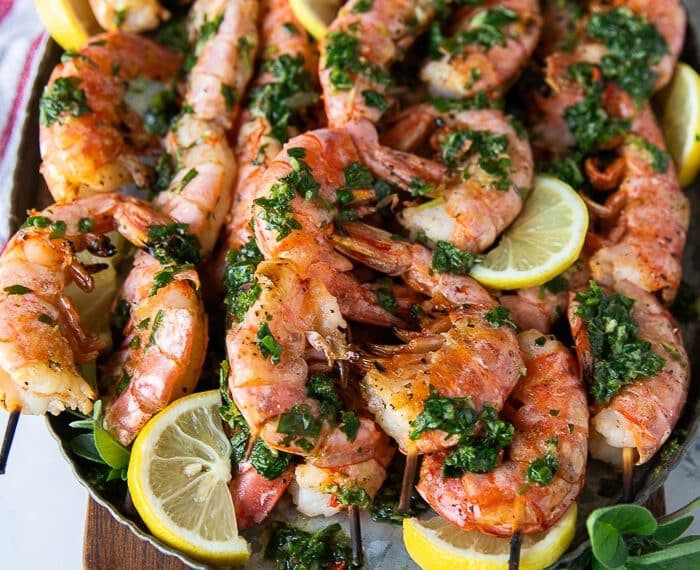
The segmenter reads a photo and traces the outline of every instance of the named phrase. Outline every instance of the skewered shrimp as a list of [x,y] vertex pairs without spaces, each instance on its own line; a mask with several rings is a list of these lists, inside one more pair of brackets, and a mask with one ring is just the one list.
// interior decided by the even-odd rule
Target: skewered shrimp
[[2,320],[0,348],[0,402],[8,411],[20,407],[24,413],[40,414],[47,412],[57,414],[66,408],[77,408],[86,413],[91,410],[96,393],[79,372],[77,365],[94,361],[101,346],[100,340],[84,334],[75,306],[64,290],[69,282],[74,282],[83,290],[90,291],[94,283],[89,271],[76,260],[75,252],[86,248],[100,255],[110,254],[109,242],[104,240],[104,234],[115,229],[139,247],[147,246],[149,226],[169,222],[145,203],[125,196],[106,194],[87,198],[68,204],[51,206],[42,212],[33,211],[25,226],[13,236],[0,257],[0,300],[5,316]]
[[368,4],[360,0],[352,0],[343,6],[329,28],[329,32],[321,42],[320,80],[329,127],[338,127],[354,120],[367,119],[376,123],[389,106],[387,88],[391,81],[389,71],[390,65],[400,59],[416,38],[428,25],[436,13],[434,1],[414,0],[398,2],[375,2]]
[[336,252],[327,235],[341,208],[338,198],[339,190],[352,186],[352,172],[364,169],[362,163],[377,145],[377,136],[373,126],[368,121],[352,126],[352,133],[347,129],[321,129],[307,132],[291,139],[267,169],[257,190],[253,212],[257,244],[266,259],[277,258],[293,259],[304,278],[313,277],[322,280],[331,294],[337,298],[343,315],[351,319],[385,326],[397,323],[397,318],[378,305],[373,289],[358,282],[349,272],[354,268],[349,259]]
[[126,32],[136,33],[155,29],[161,22],[170,19],[170,12],[162,6],[158,0],[90,0],[90,6],[97,21],[104,30],[111,31],[120,30]]
[[[421,233],[434,242],[447,240],[461,249],[480,253],[491,245],[502,231],[512,222],[522,209],[523,199],[532,186],[534,166],[529,143],[525,135],[519,136],[512,124],[512,119],[500,111],[493,109],[465,111],[452,115],[440,115],[431,105],[422,105],[411,109],[409,116],[422,115],[431,116],[443,126],[432,135],[432,143],[446,165],[452,169],[446,180],[424,194],[432,201],[406,207],[399,214],[398,221],[414,235]],[[383,147],[379,162],[387,162],[387,156],[395,155],[399,152]],[[395,172],[411,168],[400,164],[392,165]],[[415,177],[421,182],[420,172]]]
[[[138,92],[145,90],[153,96],[168,88],[181,64],[181,57],[148,39],[135,35],[118,32],[95,36],[80,52],[65,54],[63,61],[54,70],[40,102],[40,147],[42,159],[41,171],[55,200],[59,203],[99,192],[110,192],[133,182],[140,187],[148,187],[154,171],[142,158],[160,149],[157,125],[146,122],[147,115],[157,109],[137,109],[136,101],[144,96]],[[151,105],[152,101],[145,101],[145,107]]]
[[193,111],[183,113],[167,135],[166,146],[178,169],[168,188],[156,197],[155,202],[159,208],[180,222],[188,224],[190,231],[199,238],[203,257],[208,256],[213,249],[231,203],[231,194],[237,167],[233,152],[228,142],[226,132],[236,118],[239,108],[239,101],[252,74],[252,67],[257,46],[257,32],[256,25],[258,3],[239,0],[223,4],[209,0],[199,0],[194,4],[191,28],[198,37],[197,59],[188,80],[184,104]]
[[[592,408],[590,449],[592,456],[619,465],[622,459],[621,448],[636,448],[638,465],[647,462],[668,438],[679,417],[686,398],[689,382],[689,363],[680,333],[672,317],[655,297],[629,282],[620,281],[615,283],[614,291],[634,301],[631,310],[631,317],[639,328],[637,335],[640,341],[650,343],[651,350],[663,363],[658,372],[649,377],[641,377],[622,387],[609,401],[594,402]],[[590,381],[593,377],[596,362],[591,349],[591,338],[585,322],[577,313],[578,301],[572,300],[569,310],[569,317],[578,355],[585,375]],[[611,331],[615,332],[615,323],[610,322]]]
[[138,255],[119,293],[121,309],[129,315],[124,331],[124,341],[103,369],[100,381],[106,401],[104,427],[124,445],[130,444],[149,419],[172,401],[193,392],[197,384],[204,361],[207,343],[207,319],[199,292],[199,279],[194,269],[175,269],[172,281],[160,287],[159,280],[162,276],[163,266],[149,254]]
[[229,488],[235,507],[238,529],[243,530],[249,527],[263,522],[287,489],[294,476],[294,468],[291,466],[281,475],[272,480],[267,479],[258,473],[251,463],[245,462],[238,465],[238,469],[229,483]]
[[[420,453],[428,453],[454,445],[457,439],[439,430],[426,431],[413,441],[409,435],[413,422],[422,411],[431,386],[445,397],[470,397],[475,410],[480,411],[486,403],[498,411],[524,370],[514,330],[507,325],[499,326],[489,322],[487,313],[499,305],[488,292],[468,276],[432,272],[430,252],[421,245],[393,241],[386,231],[355,223],[343,224],[344,235],[333,236],[336,246],[350,256],[388,274],[400,274],[411,287],[430,297],[435,319],[420,332],[400,334],[405,345],[373,345],[371,351],[374,355],[360,358],[359,363],[365,375],[362,384],[368,406],[383,429],[398,442],[400,448],[405,454],[413,445]],[[443,316],[439,314],[440,309],[447,311]]]
[[[514,425],[515,435],[501,464],[491,473],[465,473],[459,478],[447,478],[442,473],[444,454],[427,455],[423,460],[417,489],[426,500],[441,516],[464,530],[477,530],[499,536],[511,536],[515,530],[528,534],[549,528],[564,514],[581,491],[584,481],[587,454],[588,414],[585,393],[574,358],[561,343],[534,330],[519,334],[519,343],[527,368],[527,375],[518,383],[501,413]],[[532,467],[540,462],[548,471],[544,477],[535,478]]]
[[667,304],[674,299],[679,285],[682,271],[680,258],[684,247],[689,220],[689,202],[680,187],[676,172],[665,151],[664,139],[649,104],[645,102],[632,121],[631,134],[619,150],[626,166],[622,182],[605,204],[611,228],[604,235],[608,242],[590,257],[591,276],[602,285],[613,286],[623,281],[629,281],[649,292],[659,294]]
[[185,100],[197,118],[219,124],[227,130],[233,125],[244,93],[253,71],[258,42],[257,23],[259,1],[253,0],[234,0],[226,2],[219,0],[196,0],[190,14],[189,29],[191,42],[196,46],[196,61],[189,74]]
[[[301,478],[302,486],[318,489],[318,475],[323,474],[323,481],[344,481],[343,485],[360,485],[369,495],[379,489],[384,474],[373,468],[383,463],[375,456],[380,449],[382,458],[389,447],[387,437],[367,418],[353,415],[353,427],[347,425],[345,417],[340,424],[325,414],[319,400],[309,396],[309,370],[329,370],[337,360],[347,358],[347,327],[336,301],[318,279],[301,279],[293,262],[284,260],[268,260],[260,263],[255,273],[259,294],[246,313],[243,321],[229,329],[226,341],[230,369],[228,382],[231,394],[253,433],[273,448],[305,456],[310,466]],[[322,494],[331,495],[331,491],[321,489]]]
[[476,6],[462,6],[452,18],[454,22],[450,31],[450,37],[440,42],[438,49],[440,53],[435,60],[430,60],[422,66],[420,76],[433,95],[458,98],[485,92],[501,96],[518,76],[532,54],[538,42],[542,25],[538,0],[488,0]]
[[234,153],[238,167],[228,220],[222,232],[224,238],[202,273],[210,277],[207,289],[220,293],[223,282],[226,253],[232,249],[239,249],[247,243],[253,232],[250,224],[256,189],[267,166],[280,151],[283,143],[306,123],[308,107],[317,103],[315,80],[318,59],[313,52],[309,38],[294,16],[286,0],[266,0],[261,3],[261,72],[253,83],[246,108],[242,111]]

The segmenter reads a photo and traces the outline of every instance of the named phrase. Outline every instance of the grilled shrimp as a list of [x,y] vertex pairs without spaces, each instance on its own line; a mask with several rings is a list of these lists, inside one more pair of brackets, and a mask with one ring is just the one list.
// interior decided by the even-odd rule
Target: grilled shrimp
[[120,195],[106,194],[87,198],[68,204],[54,205],[41,212],[33,211],[24,226],[12,237],[0,257],[0,304],[5,315],[2,321],[0,339],[0,402],[8,411],[19,407],[23,413],[41,414],[47,412],[57,414],[66,408],[76,408],[86,413],[91,410],[96,393],[79,372],[77,365],[94,361],[102,343],[83,331],[76,308],[64,289],[72,281],[85,291],[92,290],[93,282],[89,269],[81,265],[75,257],[75,251],[88,249],[99,255],[111,255],[109,242],[103,235],[115,229],[140,248],[147,245],[149,226],[169,222],[142,201]]
[[357,223],[343,224],[344,235],[332,236],[341,251],[379,271],[394,275],[400,274],[411,287],[432,298],[426,308],[435,318],[419,332],[404,332],[400,334],[405,345],[372,345],[371,354],[358,360],[365,375],[361,384],[368,406],[383,429],[398,442],[400,448],[405,454],[413,445],[421,453],[433,452],[456,444],[456,438],[438,430],[424,432],[415,440],[410,439],[411,426],[423,409],[432,387],[443,397],[471,397],[475,410],[480,411],[486,403],[498,411],[524,370],[514,331],[508,326],[491,324],[488,313],[499,305],[477,282],[466,276],[434,272],[431,268],[431,253],[421,245],[392,241],[390,233]]
[[341,8],[336,18],[329,27],[329,32],[321,42],[320,79],[329,126],[338,127],[354,120],[367,119],[376,123],[389,106],[387,89],[391,81],[389,71],[391,64],[401,59],[408,48],[427,26],[436,13],[435,3],[427,0],[390,1],[366,3],[362,0],[352,0]]
[[330,370],[336,361],[347,358],[347,324],[342,317],[338,304],[320,280],[301,278],[293,262],[279,259],[262,261],[254,274],[259,295],[247,311],[243,320],[229,329],[226,340],[229,367],[229,391],[255,436],[259,436],[271,447],[306,457],[309,464],[320,470],[326,470],[324,481],[333,472],[334,480],[343,479],[347,485],[365,484],[364,491],[371,494],[382,485],[373,483],[375,475],[369,476],[367,467],[376,465],[376,452],[389,447],[387,437],[370,419],[352,414],[352,422],[344,416],[341,422],[330,416],[317,398],[310,396],[309,377],[312,372]]
[[[335,250],[328,235],[342,206],[338,198],[340,189],[353,187],[352,174],[363,169],[362,162],[378,143],[376,132],[371,124],[366,121],[352,126],[352,133],[347,129],[321,129],[304,133],[290,140],[267,169],[257,190],[254,204],[255,234],[258,246],[266,259],[281,257],[294,260],[303,277],[314,277],[323,281],[331,294],[337,298],[343,315],[353,320],[387,326],[397,322],[397,318],[378,305],[373,287],[360,284],[350,273],[354,264]],[[371,192],[373,188],[358,188]]]
[[156,197],[155,202],[162,210],[180,222],[188,224],[190,231],[199,238],[203,257],[209,256],[213,249],[231,203],[231,195],[237,167],[234,154],[228,142],[226,130],[231,127],[238,113],[240,100],[251,75],[257,47],[257,2],[241,0],[222,4],[211,0],[198,0],[192,8],[191,29],[195,35],[197,59],[189,76],[184,103],[193,111],[182,113],[166,138],[166,147],[178,170],[168,188]]
[[520,334],[518,340],[527,368],[527,375],[519,381],[505,405],[501,415],[514,425],[514,439],[507,449],[501,463],[490,473],[465,473],[459,478],[446,477],[442,473],[444,454],[434,454],[424,457],[417,489],[424,498],[442,517],[465,530],[477,530],[497,536],[511,536],[516,529],[527,535],[551,527],[568,509],[583,487],[587,455],[588,413],[585,393],[575,360],[568,350],[552,337],[545,337],[535,329]]
[[488,0],[476,6],[470,5],[461,7],[451,19],[454,23],[450,27],[450,37],[440,41],[436,58],[425,63],[421,68],[420,77],[428,86],[432,95],[456,98],[470,96],[483,92],[501,96],[517,78],[536,47],[542,26],[538,0]]
[[219,0],[196,0],[190,13],[189,29],[191,42],[195,45],[196,61],[189,74],[185,100],[197,118],[219,124],[226,129],[230,129],[234,122],[247,85],[253,72],[258,41],[257,22],[259,1],[253,0],[234,0],[226,2]]
[[[444,125],[432,135],[432,144],[450,171],[447,177],[424,194],[432,200],[406,207],[399,214],[398,221],[414,235],[421,233],[433,242],[448,241],[465,250],[479,252],[488,248],[521,211],[524,197],[532,186],[534,168],[532,154],[526,136],[518,134],[512,123],[513,119],[498,110],[481,110],[465,111],[452,115],[440,115],[429,105],[421,105],[410,111],[409,116],[426,114]],[[399,152],[383,147],[379,163],[388,162],[386,155],[395,155]],[[395,172],[401,169],[410,170],[410,165],[402,165],[399,159],[392,166]],[[428,184],[432,181],[422,181],[421,172],[416,172],[414,180]]]
[[193,392],[197,384],[204,361],[208,337],[207,330],[207,319],[199,292],[199,277],[194,269],[175,269],[172,281],[161,286],[163,266],[150,255],[138,254],[119,294],[118,308],[129,315],[124,331],[124,339],[121,346],[112,356],[103,369],[100,380],[107,403],[103,426],[124,445],[130,444],[148,420],[172,401]]
[[291,465],[284,473],[270,481],[257,472],[250,462],[239,463],[237,470],[229,483],[229,488],[234,504],[238,529],[243,530],[249,527],[263,522],[287,489],[290,483],[294,478],[294,469]]
[[666,303],[670,303],[675,297],[681,278],[681,258],[689,222],[689,202],[680,187],[675,169],[665,151],[664,139],[649,104],[645,103],[634,118],[629,136],[620,149],[625,168],[620,187],[605,201],[606,211],[604,215],[610,225],[603,235],[608,241],[591,256],[590,265],[592,277],[601,284],[613,286],[623,281],[629,281],[649,292],[659,294]]
[[234,153],[238,166],[228,220],[222,232],[223,238],[203,275],[212,276],[206,288],[221,292],[227,252],[232,249],[239,249],[246,244],[253,233],[250,223],[256,188],[268,165],[280,151],[283,144],[312,118],[307,116],[310,107],[318,101],[316,82],[317,60],[308,36],[294,16],[286,0],[266,0],[261,3],[260,49],[262,60],[261,71],[253,83],[246,108],[241,113]]
[[[650,376],[639,378],[623,386],[607,400],[594,401],[592,408],[590,448],[592,456],[616,464],[621,464],[622,456],[619,450],[626,447],[636,449],[638,464],[645,463],[658,451],[669,436],[679,417],[687,395],[690,374],[688,358],[680,333],[673,318],[655,297],[632,283],[620,281],[613,286],[615,292],[633,301],[631,309],[631,318],[638,327],[637,338],[643,343],[648,343],[653,354],[659,361],[659,371]],[[599,365],[591,349],[591,333],[576,310],[580,303],[573,299],[569,308],[569,317],[577,351],[584,375],[591,382]],[[617,322],[609,321],[611,334],[616,334]],[[635,369],[641,369],[641,362],[636,362]]]
[[152,101],[143,101],[143,91],[154,96],[168,88],[181,64],[180,56],[146,38],[121,32],[97,35],[77,53],[67,53],[53,72],[40,101],[40,147],[42,159],[41,171],[55,200],[60,203],[99,192],[110,192],[133,182],[144,189],[153,179],[153,170],[142,158],[160,150],[157,125],[148,121],[155,108],[149,109]]
[[102,28],[108,31],[120,30],[126,32],[137,33],[154,29],[159,26],[161,22],[170,19],[170,12],[162,6],[158,0],[90,0],[90,6],[95,18]]

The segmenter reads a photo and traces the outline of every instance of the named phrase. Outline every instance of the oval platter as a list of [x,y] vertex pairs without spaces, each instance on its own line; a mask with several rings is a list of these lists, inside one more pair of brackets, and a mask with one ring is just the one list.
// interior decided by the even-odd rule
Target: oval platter
[[[125,498],[123,491],[115,493],[108,488],[99,488],[88,482],[86,464],[71,452],[68,444],[70,429],[67,425],[73,418],[63,414],[57,417],[47,415],[47,424],[79,481],[87,488],[92,498],[107,509],[116,520],[125,525],[137,536],[162,552],[176,557],[191,568],[204,569],[208,567],[165,545],[151,535]],[[681,418],[672,437],[651,462],[635,471],[633,503],[645,504],[663,485],[668,475],[678,464],[684,452],[696,440],[700,413],[700,386],[691,382],[688,399]],[[20,158],[12,182],[9,233],[16,231],[29,207],[40,208],[50,203],[50,198],[39,172],[38,113],[29,112],[23,130],[18,154]],[[584,490],[579,500],[579,519],[576,536],[571,547],[556,566],[568,568],[586,568],[589,564],[585,517],[594,508],[619,501],[619,493],[609,493],[610,470],[591,460]],[[401,528],[372,522],[364,513],[362,523],[367,567],[373,569],[416,568],[404,549]],[[681,59],[700,70],[700,0],[685,0],[689,18],[686,41]],[[696,291],[700,291],[700,226],[691,223],[684,258],[684,280]],[[59,59],[62,50],[52,41],[47,41],[29,102],[29,108],[37,109],[39,97],[53,67]],[[685,342],[693,371],[700,369],[700,324],[696,321],[682,323]],[[262,568],[268,565],[259,556],[265,527],[244,532],[257,552],[248,564],[249,568]],[[700,214],[700,179],[685,191],[691,202],[691,220]],[[289,504],[282,504],[273,513],[274,517],[288,520],[297,517]],[[321,526],[331,522],[325,519],[321,521],[296,520],[306,526]],[[344,525],[344,518],[338,515],[336,519]]]

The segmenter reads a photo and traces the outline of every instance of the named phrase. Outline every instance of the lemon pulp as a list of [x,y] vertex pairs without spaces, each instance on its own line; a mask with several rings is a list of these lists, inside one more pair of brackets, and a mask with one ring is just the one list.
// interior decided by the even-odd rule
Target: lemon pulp
[[221,405],[220,393],[216,390],[189,395],[177,400],[151,419],[137,437],[133,445],[128,471],[128,485],[135,508],[152,534],[167,544],[199,560],[216,565],[242,564],[249,558],[250,550],[247,541],[238,535],[236,516],[228,485],[231,475],[231,445],[222,428],[218,410]]
[[484,262],[473,267],[471,275],[485,286],[503,289],[516,289],[544,284],[564,271],[577,259],[583,246],[588,225],[588,212],[585,204],[576,191],[563,182],[550,176],[540,175],[535,178],[534,188],[525,202],[521,213],[501,237],[497,245],[485,255]]
[[[405,545],[412,559],[424,570],[442,569],[459,570],[507,570],[510,550],[510,539],[495,537],[476,531],[468,532],[460,529],[438,516],[428,520],[420,520],[413,518],[404,519],[403,534]],[[540,570],[556,562],[569,547],[575,534],[577,508],[574,503],[560,520],[548,530],[523,537],[520,558],[519,570]]]

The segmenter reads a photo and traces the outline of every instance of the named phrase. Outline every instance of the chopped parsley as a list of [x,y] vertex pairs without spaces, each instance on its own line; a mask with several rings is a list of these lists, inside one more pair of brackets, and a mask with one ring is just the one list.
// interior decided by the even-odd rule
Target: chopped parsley
[[608,143],[615,137],[626,134],[630,126],[630,120],[609,116],[602,104],[602,91],[597,88],[589,91],[585,98],[567,108],[564,113],[564,117],[571,132],[576,142],[577,149],[582,153],[587,154]]
[[191,52],[187,54],[183,67],[185,72],[190,72],[194,66],[202,50],[208,41],[215,36],[223,20],[223,14],[216,16],[213,20],[209,20],[206,14],[205,14],[203,22],[198,31],[198,36]]
[[442,473],[444,477],[457,477],[467,471],[480,473],[491,472],[495,467],[501,449],[511,443],[515,431],[512,425],[499,419],[496,410],[486,403],[480,413],[474,409],[471,398],[450,398],[441,396],[432,384],[429,388],[430,395],[424,402],[424,409],[410,424],[412,429],[409,433],[410,439],[418,439],[423,432],[438,429],[453,435],[458,435],[458,445],[448,453],[443,464]]
[[292,171],[282,177],[270,188],[270,198],[258,198],[253,202],[262,208],[261,219],[265,221],[267,229],[276,230],[279,241],[291,233],[292,229],[301,229],[301,224],[295,219],[290,202],[297,193],[306,200],[311,200],[317,197],[320,185],[315,179],[309,167],[303,160],[306,152],[304,148],[298,147],[286,149]]
[[432,256],[431,269],[436,272],[441,273],[450,273],[462,275],[468,275],[473,265],[482,261],[484,256],[474,254],[470,252],[460,249],[450,242],[444,241],[438,241]]
[[24,286],[19,284],[8,286],[3,289],[9,295],[23,295],[27,293],[33,292],[33,290]]
[[250,461],[255,470],[268,480],[272,480],[283,474],[289,467],[293,458],[293,455],[269,447],[262,439],[258,439],[255,443],[251,452]]
[[304,451],[308,453],[315,447],[316,441],[321,431],[323,421],[319,418],[314,416],[310,408],[307,404],[301,404],[297,403],[287,412],[280,414],[277,429],[277,433],[287,434],[282,443],[285,445],[295,444]]
[[388,312],[395,315],[398,305],[392,290],[393,282],[387,278],[385,279],[381,279],[377,282],[380,286],[376,291],[377,300],[380,306]]
[[548,447],[544,455],[533,460],[529,465],[526,471],[526,481],[529,483],[535,483],[541,486],[545,486],[551,484],[555,475],[559,468],[559,457],[557,449],[558,438],[554,437],[546,441]]
[[374,0],[358,0],[355,4],[351,10],[352,13],[364,13],[369,12],[372,8]]
[[258,298],[261,291],[260,286],[254,278],[254,274],[258,264],[263,260],[263,256],[257,246],[255,237],[251,235],[247,243],[237,249],[232,249],[227,252],[226,256],[224,276],[224,283],[227,291],[225,301],[227,308],[227,328],[233,321],[241,322],[248,310]]
[[515,330],[519,330],[519,326],[509,317],[510,312],[507,308],[501,305],[499,305],[488,310],[483,314],[487,322],[496,328],[503,326],[509,326]]
[[341,411],[340,416],[341,422],[339,428],[347,437],[348,441],[353,442],[355,441],[360,425],[359,419],[354,411]]
[[390,83],[390,77],[377,65],[367,62],[365,58],[360,55],[360,43],[358,39],[344,31],[334,31],[327,34],[326,69],[330,69],[329,81],[334,90],[339,91],[350,90],[353,85],[351,74],[359,73],[368,77],[373,83],[385,85]]
[[653,170],[659,173],[664,173],[668,170],[670,163],[670,155],[651,142],[641,137],[634,135],[630,135],[631,143],[645,153]]
[[79,220],[78,224],[78,228],[80,232],[85,233],[91,232],[94,228],[94,219],[89,217],[84,217]]
[[186,17],[182,16],[176,16],[161,23],[159,27],[153,33],[154,39],[159,43],[181,54],[186,54],[189,49],[188,34],[187,32]]
[[44,216],[29,216],[26,221],[22,224],[21,228],[49,228],[50,231],[49,236],[50,239],[60,238],[64,237],[67,230],[66,222],[60,220],[52,221],[48,218]]
[[147,251],[162,264],[173,263],[177,265],[190,264],[196,264],[200,262],[200,247],[198,238],[188,233],[188,225],[184,223],[172,223],[170,224],[149,226],[146,247]]
[[582,153],[575,151],[568,155],[557,158],[541,166],[541,171],[551,174],[555,177],[565,182],[574,188],[580,188],[583,184],[585,180],[581,169]]
[[374,182],[374,178],[370,171],[364,166],[359,163],[350,163],[343,171],[345,184],[344,189],[357,189],[372,188]]
[[193,167],[188,170],[183,176],[179,183],[170,191],[176,194],[181,194],[185,188],[198,174],[197,169]]
[[155,345],[156,339],[155,335],[162,325],[165,315],[164,309],[159,309],[156,314],[154,318],[149,337],[144,349],[147,349],[154,345]]
[[338,504],[345,506],[357,506],[361,508],[366,508],[371,504],[371,499],[367,491],[360,487],[355,483],[343,488],[336,485],[327,488],[325,492],[333,494]]
[[358,567],[352,561],[352,553],[348,539],[343,535],[341,526],[336,522],[315,533],[306,532],[280,522],[273,521],[270,526],[270,536],[266,546],[264,555],[267,560],[275,560],[276,570],[307,570],[321,568],[350,570]]
[[161,135],[165,135],[170,127],[173,118],[177,115],[178,111],[177,95],[175,89],[160,89],[151,98],[143,113],[144,129],[149,133]]
[[499,108],[503,105],[501,101],[497,99],[493,99],[489,98],[488,94],[483,91],[472,96],[458,99],[434,97],[428,101],[439,113],[456,112],[465,110],[495,108]]
[[76,117],[93,112],[88,105],[85,91],[79,88],[81,81],[78,77],[60,77],[44,89],[39,104],[39,121],[42,126],[49,127],[56,122],[63,123],[62,115],[66,114]]
[[627,7],[618,7],[611,10],[592,14],[585,30],[590,37],[603,43],[609,52],[602,57],[599,65],[604,78],[609,81],[614,81],[638,102],[651,96],[657,75],[652,68],[669,51],[666,42],[655,26],[643,17],[635,14]]
[[258,332],[256,336],[256,341],[261,353],[264,358],[270,357],[272,364],[279,364],[283,350],[283,346],[278,343],[270,331],[267,321],[260,324]]
[[384,97],[374,90],[363,90],[361,93],[365,103],[369,107],[373,107],[378,109],[382,112],[386,111],[389,106]]
[[454,36],[441,42],[439,47],[446,52],[452,54],[460,51],[466,46],[477,45],[487,50],[495,46],[505,46],[506,40],[505,27],[518,21],[517,13],[503,5],[478,12],[471,20],[468,29],[457,32]]
[[270,134],[281,143],[285,143],[289,137],[289,127],[294,127],[304,128],[306,120],[305,111],[318,101],[318,94],[315,89],[313,77],[304,66],[304,59],[301,55],[294,57],[284,54],[277,58],[266,61],[263,65],[263,69],[269,72],[275,80],[255,87],[251,91],[249,107],[254,115],[264,118],[270,126]]
[[[449,134],[440,141],[442,160],[449,167],[455,167],[460,163],[472,157],[478,156],[476,165],[491,177],[493,187],[503,191],[508,190],[510,185],[509,174],[512,161],[508,155],[509,149],[508,137],[504,134],[497,134],[487,131],[460,129]],[[465,171],[462,176],[469,176],[472,172]]]
[[408,189],[412,196],[423,196],[430,193],[436,189],[434,184],[427,183],[417,177],[413,177],[410,181]]
[[579,304],[573,313],[584,321],[594,360],[592,375],[589,391],[596,402],[607,402],[625,385],[629,384],[638,378],[651,377],[658,373],[666,361],[652,350],[651,343],[638,338],[639,327],[632,317],[631,309],[635,301],[618,293],[608,294],[594,282],[590,282],[590,289],[577,293],[575,299]]

